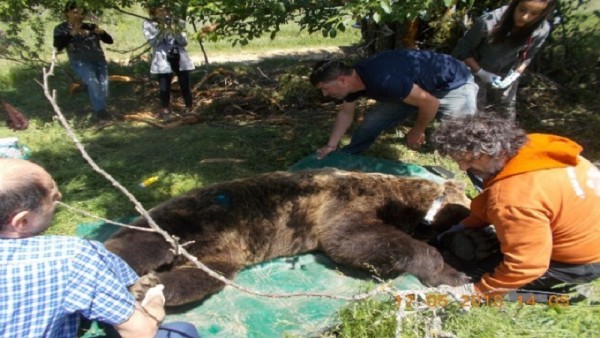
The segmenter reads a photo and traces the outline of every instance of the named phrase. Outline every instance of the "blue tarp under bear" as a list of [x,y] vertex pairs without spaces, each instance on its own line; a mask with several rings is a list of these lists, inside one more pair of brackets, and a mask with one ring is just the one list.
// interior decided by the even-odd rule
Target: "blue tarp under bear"
[[[171,310],[165,321],[187,321],[195,324],[202,337],[225,337],[229,338],[244,337],[268,338],[290,336],[306,337],[317,336],[335,324],[337,310],[348,302],[347,301],[321,297],[272,298],[252,295],[229,286],[192,308],[176,309],[175,313]],[[264,293],[321,293],[344,296],[350,296],[362,293],[372,287],[374,280],[364,272],[351,269],[337,265],[323,255],[316,253],[275,259],[246,268],[237,275],[234,282],[242,287]],[[320,161],[313,154],[301,160],[289,169],[292,171],[330,167],[353,171],[376,172],[406,176],[414,176],[439,181],[443,179],[417,165],[363,156],[358,156],[335,152]],[[116,230],[116,226],[100,223],[79,225],[78,236],[104,241]],[[410,275],[403,275],[390,282],[395,288],[403,290],[423,287],[416,278]],[[102,336],[102,330],[90,330],[83,336],[88,338]]]

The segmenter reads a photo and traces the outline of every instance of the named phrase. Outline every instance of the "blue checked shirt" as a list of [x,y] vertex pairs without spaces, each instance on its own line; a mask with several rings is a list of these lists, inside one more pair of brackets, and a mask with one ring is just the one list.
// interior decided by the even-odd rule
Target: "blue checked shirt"
[[125,262],[115,255],[107,251],[101,243],[74,237],[50,236],[37,236],[23,239],[0,239],[0,337],[53,337],[76,337],[80,316],[114,325],[122,323],[132,315],[135,309],[135,300],[126,287],[132,284],[139,278]]

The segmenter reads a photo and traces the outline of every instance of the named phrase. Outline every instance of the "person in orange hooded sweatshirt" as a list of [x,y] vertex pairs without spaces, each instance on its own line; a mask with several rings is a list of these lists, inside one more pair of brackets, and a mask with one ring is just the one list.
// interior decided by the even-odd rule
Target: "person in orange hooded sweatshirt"
[[483,179],[484,190],[471,202],[471,214],[459,224],[452,227],[448,232],[453,232],[468,228],[483,228],[491,224],[495,228],[503,258],[493,271],[485,274],[476,283],[463,286],[463,292],[481,294],[502,294],[536,290],[555,291],[557,285],[563,284],[562,290],[569,290],[568,286],[592,281],[600,277],[600,171],[589,161],[581,156],[582,146],[564,137],[546,134],[527,134],[513,121],[480,113],[462,118],[445,120],[433,134],[432,139],[438,151],[453,158],[462,170],[468,170]]

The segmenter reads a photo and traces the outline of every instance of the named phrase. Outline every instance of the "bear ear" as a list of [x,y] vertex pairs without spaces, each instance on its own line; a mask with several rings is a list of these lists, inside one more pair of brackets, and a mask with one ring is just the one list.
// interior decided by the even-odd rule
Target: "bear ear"
[[444,194],[448,203],[460,204],[469,208],[471,200],[469,198],[466,194],[466,185],[464,182],[456,180],[446,180],[444,183]]

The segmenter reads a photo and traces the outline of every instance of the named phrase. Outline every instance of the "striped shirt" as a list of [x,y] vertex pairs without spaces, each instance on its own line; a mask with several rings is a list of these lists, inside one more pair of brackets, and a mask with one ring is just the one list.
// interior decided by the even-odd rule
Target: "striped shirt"
[[132,315],[135,309],[135,300],[126,287],[132,284],[139,278],[125,262],[115,255],[107,251],[101,243],[74,237],[52,236],[37,236],[23,239],[0,239],[0,337],[76,337],[80,316],[112,325],[123,323]]

